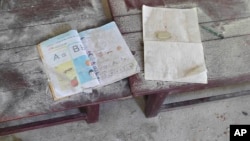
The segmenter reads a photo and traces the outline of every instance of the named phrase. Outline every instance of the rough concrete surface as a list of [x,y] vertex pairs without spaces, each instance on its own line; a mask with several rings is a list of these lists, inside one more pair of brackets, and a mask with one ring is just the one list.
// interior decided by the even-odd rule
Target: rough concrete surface
[[94,124],[88,124],[84,121],[75,122],[29,131],[15,134],[16,138],[20,138],[24,141],[103,141],[225,141],[229,140],[229,124],[246,124],[250,123],[250,102],[250,96],[244,96],[242,97],[234,98],[226,100],[203,104],[177,110],[160,113],[157,117],[148,119],[144,116],[137,102],[131,99],[130,100],[113,102],[101,105],[100,118],[99,122]]

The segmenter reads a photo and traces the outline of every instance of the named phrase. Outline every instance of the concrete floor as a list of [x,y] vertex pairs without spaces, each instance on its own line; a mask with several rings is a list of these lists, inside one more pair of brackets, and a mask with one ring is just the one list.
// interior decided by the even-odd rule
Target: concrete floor
[[75,122],[31,131],[15,134],[16,137],[20,138],[24,141],[103,141],[224,141],[229,140],[229,124],[250,124],[250,95],[236,98],[193,106],[191,107],[172,111],[160,113],[157,117],[148,119],[144,117],[144,115],[137,102],[133,99],[122,101],[107,103],[101,106],[100,117],[100,122],[93,124],[88,124],[84,121]]

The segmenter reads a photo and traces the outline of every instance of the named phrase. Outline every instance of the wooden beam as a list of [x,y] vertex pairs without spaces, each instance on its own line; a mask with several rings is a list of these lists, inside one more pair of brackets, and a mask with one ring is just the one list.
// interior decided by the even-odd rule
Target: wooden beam
[[183,108],[198,104],[206,103],[207,102],[211,102],[215,101],[222,100],[230,98],[233,98],[241,96],[245,96],[250,95],[250,91],[249,90],[247,91],[241,91],[233,93],[224,94],[213,96],[200,98],[183,101],[177,102],[172,103],[164,104],[160,107],[160,111],[169,111],[171,110]]
[[40,121],[29,123],[21,125],[14,126],[2,128],[0,128],[0,136],[11,134],[15,133],[20,132],[42,128],[56,125],[70,122],[82,120],[86,120],[87,118],[86,113],[80,113],[78,114],[72,115],[51,119]]

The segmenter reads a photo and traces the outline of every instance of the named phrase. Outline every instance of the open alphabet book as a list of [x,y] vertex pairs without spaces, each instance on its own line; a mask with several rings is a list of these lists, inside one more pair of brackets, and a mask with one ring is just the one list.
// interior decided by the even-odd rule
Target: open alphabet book
[[139,66],[122,36],[115,23],[112,22],[101,27],[84,31],[79,33],[75,30],[71,30],[65,33],[52,38],[43,42],[38,45],[38,49],[47,74],[49,78],[49,84],[54,100],[57,100],[71,95],[88,91],[93,88],[110,84],[120,80],[137,73],[140,71]]

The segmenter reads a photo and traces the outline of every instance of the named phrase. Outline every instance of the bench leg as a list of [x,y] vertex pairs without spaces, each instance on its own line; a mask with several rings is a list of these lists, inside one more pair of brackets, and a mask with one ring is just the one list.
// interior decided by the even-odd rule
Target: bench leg
[[98,121],[99,117],[99,104],[94,105],[88,106],[86,108],[87,117],[86,122],[89,123],[94,123]]
[[145,104],[145,114],[147,118],[158,116],[157,115],[167,95],[167,93],[159,93],[155,94],[147,95],[146,101]]

